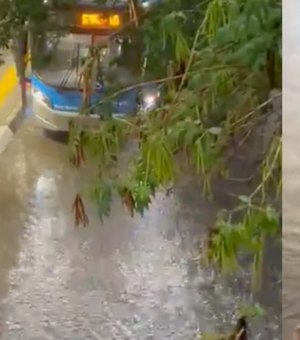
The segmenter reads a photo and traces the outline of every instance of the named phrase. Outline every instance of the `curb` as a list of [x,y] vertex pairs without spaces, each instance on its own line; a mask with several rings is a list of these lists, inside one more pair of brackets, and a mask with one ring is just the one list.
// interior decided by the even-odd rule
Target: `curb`
[[0,128],[0,154],[5,151],[9,143],[10,143],[14,136],[18,128],[24,117],[23,118],[22,111],[22,107],[21,103],[18,103],[7,118],[5,122],[5,125],[1,125]]

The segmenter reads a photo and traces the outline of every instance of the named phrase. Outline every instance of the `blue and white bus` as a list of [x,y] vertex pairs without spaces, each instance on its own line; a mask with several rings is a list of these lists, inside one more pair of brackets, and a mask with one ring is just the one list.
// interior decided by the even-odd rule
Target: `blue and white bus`
[[[32,96],[32,107],[33,113],[43,128],[54,131],[68,131],[71,122],[79,121],[86,126],[93,125],[99,121],[99,108],[97,104],[106,96],[106,87],[117,82],[121,87],[129,89],[114,96],[110,103],[113,115],[125,116],[135,114],[140,110],[152,108],[159,99],[159,92],[157,86],[135,88],[134,85],[141,80],[139,53],[130,38],[118,33],[129,20],[128,6],[127,1],[112,1],[114,5],[97,6],[90,1],[86,0],[80,2],[75,7],[51,11],[53,18],[62,28],[62,32],[48,32],[46,36],[35,31],[31,38],[32,70],[31,80]],[[80,67],[90,51],[90,45],[101,46],[101,72],[90,97],[90,105],[98,108],[84,115],[80,113],[83,100],[83,90],[80,80]],[[117,56],[123,63],[112,66],[112,62]],[[141,5],[147,8],[153,1],[141,1]]]

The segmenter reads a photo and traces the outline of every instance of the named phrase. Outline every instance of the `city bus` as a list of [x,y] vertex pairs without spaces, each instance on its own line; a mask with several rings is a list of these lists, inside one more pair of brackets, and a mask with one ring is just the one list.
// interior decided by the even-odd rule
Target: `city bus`
[[[30,78],[32,95],[32,111],[38,122],[45,130],[60,131],[69,131],[70,123],[78,121],[85,126],[93,126],[98,123],[104,112],[109,111],[111,116],[128,116],[137,114],[140,110],[145,111],[155,107],[159,100],[160,94],[156,85],[138,87],[133,85],[141,81],[141,60],[142,52],[130,35],[123,34],[123,28],[130,22],[130,15],[127,1],[108,1],[106,5],[98,6],[91,1],[83,0],[75,6],[56,9],[49,9],[49,22],[54,21],[56,29],[43,34],[39,28],[32,30],[30,39],[31,53],[31,74]],[[89,110],[82,113],[84,93],[85,89],[81,70],[94,47],[98,50],[100,60],[96,77],[89,95]],[[107,96],[107,90],[114,84],[118,84],[119,88],[127,89],[112,97],[109,103],[101,104]],[[147,8],[153,4],[154,0],[144,1],[140,0],[141,7]],[[118,64],[113,62],[119,60]]]

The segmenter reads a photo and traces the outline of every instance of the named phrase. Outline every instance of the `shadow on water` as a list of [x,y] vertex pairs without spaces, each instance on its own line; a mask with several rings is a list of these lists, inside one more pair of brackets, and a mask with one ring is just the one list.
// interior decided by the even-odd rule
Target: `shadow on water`
[[67,144],[69,139],[69,135],[68,132],[60,131],[54,131],[45,129],[44,132],[45,137],[48,138],[53,141],[62,144]]

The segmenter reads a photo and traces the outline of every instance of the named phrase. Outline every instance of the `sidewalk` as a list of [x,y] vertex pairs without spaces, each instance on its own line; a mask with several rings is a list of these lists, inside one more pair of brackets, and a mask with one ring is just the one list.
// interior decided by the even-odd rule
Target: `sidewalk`
[[14,133],[14,128],[15,122],[19,115],[21,107],[21,96],[20,89],[18,85],[18,80],[15,67],[14,62],[12,55],[6,52],[7,53],[3,53],[3,58],[5,62],[0,67],[0,153],[5,149],[7,145],[13,137]]

